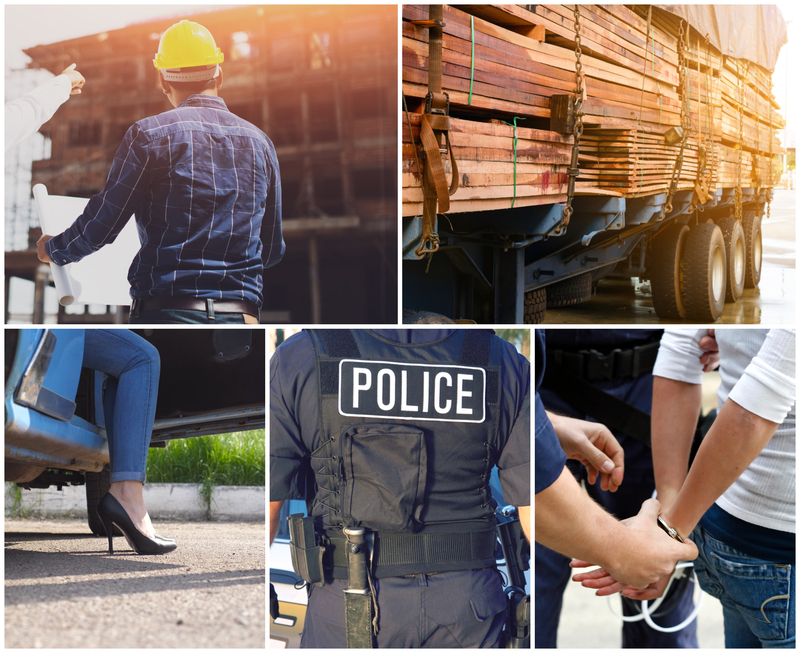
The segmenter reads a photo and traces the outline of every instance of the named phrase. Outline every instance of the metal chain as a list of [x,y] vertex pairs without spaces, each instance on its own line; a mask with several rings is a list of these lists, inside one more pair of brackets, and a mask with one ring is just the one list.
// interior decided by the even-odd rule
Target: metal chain
[[583,133],[583,110],[584,76],[581,59],[582,53],[580,31],[580,20],[579,5],[575,4],[574,9],[574,28],[575,32],[576,80],[575,97],[573,105],[573,135],[574,139],[570,166],[568,170],[569,182],[567,200],[563,212],[562,222],[554,232],[557,236],[566,230],[573,212],[572,203],[575,180],[579,174],[578,163],[579,144]]
[[670,184],[666,203],[664,209],[664,215],[671,213],[673,209],[672,201],[678,184],[682,167],[684,150],[688,139],[691,126],[688,105],[689,100],[688,93],[685,53],[687,35],[684,29],[684,20],[680,21],[678,46],[679,68],[679,84],[681,91],[681,118],[682,136],[679,151],[673,166]]
[[744,146],[743,133],[743,112],[744,98],[743,77],[740,62],[737,58],[737,67],[738,113],[738,148],[737,171],[737,176],[735,188],[735,217],[737,221],[741,221],[743,208],[742,203],[742,191],[741,184]]
[[[711,169],[708,176],[709,184],[710,188],[714,182],[715,161],[714,138],[714,126],[709,128],[708,136],[710,143],[710,151]],[[716,91],[714,83],[714,76],[710,75],[711,82],[710,87],[710,96],[706,98],[707,102],[707,117],[710,113],[711,117],[710,124],[713,125],[713,111],[712,98],[716,98]],[[705,40],[707,51],[707,67],[711,70],[710,59],[710,41],[708,33]]]
[[[772,190],[774,186],[774,171],[773,148],[773,112],[772,101],[768,99],[769,109],[769,123],[770,127],[769,134],[769,184],[768,197],[772,194]],[[766,211],[768,220],[770,217],[770,205],[771,203],[768,198]]]

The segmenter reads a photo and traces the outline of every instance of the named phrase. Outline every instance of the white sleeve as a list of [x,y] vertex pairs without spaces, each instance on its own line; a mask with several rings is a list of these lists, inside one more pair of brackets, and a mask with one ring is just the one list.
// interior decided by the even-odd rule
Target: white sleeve
[[749,363],[742,376],[731,391],[728,398],[747,410],[767,420],[780,424],[794,405],[796,394],[795,370],[796,348],[795,329],[771,329],[759,351],[758,355]]
[[661,339],[657,358],[653,372],[654,376],[695,384],[702,384],[703,366],[699,359],[704,352],[699,345],[700,339],[707,334],[708,329],[666,329]]
[[70,96],[72,85],[68,77],[62,74],[57,76],[19,98],[5,104],[5,152],[16,146],[36,131],[53,116],[56,111]]

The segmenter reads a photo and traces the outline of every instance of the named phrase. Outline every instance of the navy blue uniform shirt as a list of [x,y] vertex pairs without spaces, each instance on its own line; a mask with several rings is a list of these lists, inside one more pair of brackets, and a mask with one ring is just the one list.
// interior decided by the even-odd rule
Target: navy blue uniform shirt
[[220,97],[193,94],[173,110],[138,121],[129,129],[117,151],[104,190],[90,199],[83,214],[68,229],[45,244],[47,253],[58,266],[80,260],[114,239],[135,212],[141,247],[128,272],[132,299],[143,299],[155,296],[185,296],[223,300],[247,300],[262,306],[262,271],[280,261],[285,250],[281,224],[281,191],[279,167],[273,144],[261,130],[231,113]]
[[[319,430],[319,395],[313,347],[308,336],[302,332],[288,339],[277,349],[270,362],[270,501],[305,499],[302,481],[302,470],[307,461],[308,454],[322,445]],[[497,463],[504,501],[515,506],[530,506],[530,366],[526,359],[517,353],[513,346],[503,342],[502,370],[504,382],[498,428],[498,441],[503,445]],[[419,344],[439,340],[451,334],[454,329],[375,329],[375,334],[393,341],[408,344]]]
[[535,330],[536,338],[536,344],[534,358],[536,374],[536,391],[534,411],[535,427],[535,493],[539,493],[554,483],[560,475],[565,465],[566,455],[561,447],[551,423],[545,412],[545,408],[542,402],[538,391],[544,375],[545,359],[545,346],[544,333],[542,329]]

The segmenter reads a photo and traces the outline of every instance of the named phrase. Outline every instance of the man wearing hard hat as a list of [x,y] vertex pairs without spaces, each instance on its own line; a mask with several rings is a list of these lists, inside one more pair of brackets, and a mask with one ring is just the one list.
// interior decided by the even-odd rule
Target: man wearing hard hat
[[278,162],[272,142],[261,130],[231,113],[217,93],[221,87],[223,54],[208,29],[185,19],[169,28],[162,36],[154,64],[159,71],[161,87],[175,109],[138,121],[128,130],[117,152],[104,190],[90,199],[85,210],[66,231],[54,237],[43,235],[37,244],[39,259],[61,266],[78,261],[115,239],[131,215],[135,214],[141,246],[127,274],[131,285],[131,323],[257,323],[262,302],[262,271],[280,261],[285,250],[281,224],[281,188]]

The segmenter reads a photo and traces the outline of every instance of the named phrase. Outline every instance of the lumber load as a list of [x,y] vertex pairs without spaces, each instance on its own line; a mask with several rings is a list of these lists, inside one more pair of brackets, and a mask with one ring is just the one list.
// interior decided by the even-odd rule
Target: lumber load
[[[638,196],[668,191],[680,145],[668,143],[665,136],[684,119],[689,128],[676,189],[693,189],[700,180],[709,188],[774,184],[770,160],[782,152],[776,132],[785,125],[772,92],[771,74],[761,66],[724,55],[705,37],[670,12],[649,5],[579,5],[581,62],[584,75],[583,134],[579,147],[579,170],[574,193]],[[551,97],[575,94],[576,35],[573,5],[487,5],[443,6],[442,88],[449,96],[451,116],[456,116],[459,162],[465,184],[452,200],[452,211],[479,210],[481,200],[488,206],[509,207],[513,193],[509,194],[509,142],[502,147],[502,161],[496,159],[498,148],[466,143],[466,139],[490,136],[480,131],[493,119],[509,122],[515,117],[528,129],[541,132],[530,143],[549,142],[541,136],[549,127]],[[428,5],[402,5],[403,94],[414,120],[411,131],[404,127],[403,154],[404,216],[421,213],[421,191],[411,141],[428,87],[428,30],[416,22],[428,19]],[[518,160],[516,205],[562,196],[566,189],[557,183],[543,192],[539,184],[545,171],[528,165],[568,165],[568,142],[562,134],[563,163]],[[561,173],[548,169],[548,185]]]
[[[496,113],[529,118],[550,119],[550,96],[571,94],[575,88],[575,54],[558,45],[538,41],[469,14],[458,7],[444,5],[443,90],[448,92],[452,109]],[[588,55],[582,55],[587,97],[584,107],[586,125],[619,128],[632,127],[639,121],[652,126],[673,126],[679,124],[680,104],[678,95],[673,85],[618,64]],[[426,5],[403,5],[403,93],[409,98],[423,98],[427,92],[428,48],[427,30],[411,22],[428,18]],[[660,77],[677,80],[676,68],[665,65]]]
[[[458,170],[459,188],[450,199],[450,213],[507,208],[561,202],[566,201],[567,181],[567,169],[570,158],[572,138],[552,132],[521,127],[516,128],[516,149],[514,127],[498,121],[488,122],[450,119],[450,139]],[[403,121],[403,161],[402,176],[403,198],[403,215],[412,216],[421,214],[423,200],[422,179],[418,165],[422,166],[423,152],[419,136],[421,114],[410,114]],[[448,182],[453,172],[447,155],[443,160]]]

